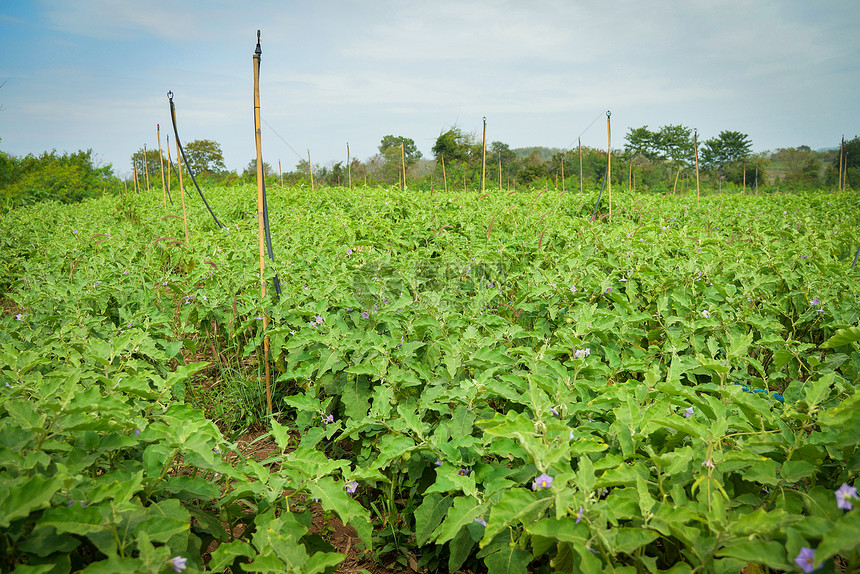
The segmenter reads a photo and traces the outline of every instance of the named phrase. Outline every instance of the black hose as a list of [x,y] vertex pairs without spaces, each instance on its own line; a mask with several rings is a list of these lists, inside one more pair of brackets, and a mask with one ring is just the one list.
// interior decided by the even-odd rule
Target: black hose
[[592,213],[590,221],[594,221],[595,216],[596,212],[601,200],[602,194],[606,181],[606,177],[608,173],[608,168],[605,174],[601,184],[601,188],[596,202]]
[[173,92],[168,92],[172,124],[173,126],[176,143],[191,178],[200,196],[219,228],[224,228],[224,227],[215,215],[208,203],[202,191],[196,181],[193,171],[189,165],[179,138],[176,122],[175,113],[175,109],[173,101]]
[[[264,231],[267,250],[269,258],[274,266],[275,260],[271,237],[267,203],[267,198],[265,186],[265,165],[262,161],[262,154],[260,151],[260,164],[258,172],[263,174],[262,185]],[[257,70],[258,78],[261,65],[261,56],[260,35],[258,30],[258,40],[255,50],[255,54],[257,58]],[[281,294],[281,288],[277,270],[274,276],[274,285],[279,299]]]

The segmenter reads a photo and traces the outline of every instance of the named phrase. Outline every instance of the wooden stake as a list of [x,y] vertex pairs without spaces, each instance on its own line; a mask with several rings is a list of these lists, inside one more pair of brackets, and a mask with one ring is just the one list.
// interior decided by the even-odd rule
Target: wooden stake
[[150,186],[148,170],[148,162],[146,146],[145,143],[143,147],[144,151],[144,173],[148,193],[150,190]]
[[[262,318],[263,322],[263,331],[266,332],[268,327],[268,315],[265,304],[266,298],[265,257],[264,185],[263,161],[261,151],[261,128],[259,82],[259,70],[261,53],[260,40],[260,30],[257,34],[257,43],[253,59],[254,114],[256,147],[257,207],[259,250],[261,299],[263,306]],[[272,399],[271,380],[269,362],[269,338],[266,334],[263,339],[264,353],[263,359],[265,372],[266,395],[268,414],[272,414]]]
[[443,174],[443,179],[445,192],[447,193],[448,190],[447,185],[446,169],[445,168],[444,156],[440,156]]
[[487,126],[486,121],[486,117],[483,117],[483,128],[482,151],[482,161],[481,184],[481,194],[485,193],[485,184],[486,162],[486,128]]
[[402,162],[401,164],[402,170],[402,174],[401,191],[405,191],[406,187],[406,174],[405,157],[404,144],[405,143],[401,142],[401,158]]
[[157,135],[159,150],[159,154],[161,175],[163,191],[163,203],[165,212],[167,212],[167,195],[166,190],[164,170],[162,150],[160,140],[160,126],[161,125],[157,124]]
[[500,150],[498,155],[499,157],[498,161],[499,169],[499,190],[502,190],[502,170],[501,157],[501,153]]
[[697,197],[697,204],[700,199],[700,189],[699,170],[699,166],[697,146],[697,131],[694,131],[694,150],[696,170],[696,175]]
[[134,175],[135,193],[139,194],[138,180],[137,167],[136,161],[133,161],[133,171]]
[[609,220],[611,223],[612,215],[612,206],[611,183],[611,128],[610,121],[611,111],[606,111],[607,121],[608,143],[607,170],[607,186],[609,206]]
[[[166,138],[166,143],[168,159],[168,165],[170,169],[172,166],[169,141],[169,134]],[[167,181],[167,191],[169,194],[170,188],[170,171],[168,168]],[[172,204],[172,199],[171,202]]]
[[350,151],[348,141],[346,145],[347,149],[347,155],[348,177],[348,186],[351,191],[352,188],[351,172],[350,155]]
[[838,179],[837,186],[838,191],[843,191],[843,168],[844,146],[844,136],[843,134],[840,146],[839,167]]
[[583,179],[583,162],[582,155],[581,138],[578,138],[579,158],[579,175],[580,189],[580,193],[583,193],[584,189],[583,184],[584,186]]
[[311,157],[309,149],[307,150],[308,156],[308,161],[310,177],[311,185],[313,191],[314,189],[314,180],[312,166],[311,161]]
[[673,187],[673,194],[674,196],[676,191],[678,179],[681,169],[681,166],[679,166],[678,171],[677,170],[675,181]]
[[562,151],[561,164],[561,171],[562,189],[562,193],[566,192],[565,191],[565,186],[564,165],[564,154]]
[[185,242],[190,245],[190,240],[185,202],[184,187],[182,173],[182,159],[179,147],[179,143],[176,139],[177,155],[177,165],[179,177],[179,182],[184,226]]

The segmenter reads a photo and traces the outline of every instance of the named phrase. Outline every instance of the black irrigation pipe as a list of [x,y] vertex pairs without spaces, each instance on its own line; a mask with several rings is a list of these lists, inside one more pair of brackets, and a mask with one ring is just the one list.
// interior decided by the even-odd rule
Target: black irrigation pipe
[[[258,151],[261,164],[258,168],[258,172],[263,174],[262,182],[263,216],[265,240],[269,258],[275,268],[274,283],[276,293],[279,299],[282,292],[276,266],[270,230],[270,224],[268,212],[266,191],[265,184],[265,165],[262,161],[262,152]],[[256,86],[259,82],[259,74],[261,59],[260,31],[258,29],[257,34],[257,42],[254,54],[256,69]],[[255,124],[255,129],[259,128]]]
[[217,218],[208,203],[202,191],[196,181],[193,171],[189,165],[179,138],[175,115],[175,109],[173,101],[173,92],[169,90],[168,94],[171,117],[176,143],[191,178],[200,196],[219,228],[225,228]]
[[603,190],[605,186],[608,170],[607,169],[602,180],[601,187],[598,197],[593,210],[590,221],[593,222],[595,217],[596,212],[601,200]]

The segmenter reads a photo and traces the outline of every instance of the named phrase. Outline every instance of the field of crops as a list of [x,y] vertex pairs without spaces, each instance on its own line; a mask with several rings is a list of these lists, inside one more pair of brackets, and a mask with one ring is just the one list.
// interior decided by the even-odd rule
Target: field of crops
[[[422,572],[677,572],[860,571],[860,510],[856,490],[860,468],[860,267],[851,268],[860,216],[857,194],[663,196],[615,192],[612,216],[589,221],[598,192],[434,193],[387,189],[269,189],[271,228],[282,295],[275,297],[270,264],[267,300],[261,300],[255,188],[209,189],[206,196],[226,230],[217,228],[198,198],[188,197],[190,242],[185,242],[180,209],[143,195],[104,198],[75,205],[39,204],[0,216],[0,462],[0,571],[25,573],[214,572],[324,572],[387,569]],[[267,415],[262,350],[264,334],[270,339],[274,414]],[[334,531],[351,534],[349,550],[334,540]],[[245,449],[249,434],[269,449]]]

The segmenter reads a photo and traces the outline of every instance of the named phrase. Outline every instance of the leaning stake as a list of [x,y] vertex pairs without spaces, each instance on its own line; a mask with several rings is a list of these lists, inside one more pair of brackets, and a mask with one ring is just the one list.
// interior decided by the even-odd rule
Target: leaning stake
[[[254,114],[256,149],[256,155],[258,222],[260,273],[261,298],[265,304],[262,314],[264,334],[268,327],[268,318],[265,306],[266,290],[265,267],[265,246],[264,195],[264,178],[261,148],[261,126],[259,87],[259,73],[261,52],[260,39],[260,31],[257,30],[257,42],[253,58],[254,100]],[[263,358],[265,373],[266,396],[268,412],[272,414],[272,397],[269,360],[269,339],[266,334],[263,339],[264,353]]]
[[607,168],[606,179],[609,207],[609,220],[611,223],[612,213],[611,181],[611,128],[610,121],[611,111],[606,111],[607,121],[608,143]]
[[163,191],[163,202],[165,213],[167,210],[167,195],[165,181],[164,168],[162,150],[160,140],[160,126],[161,125],[157,124],[157,135],[159,150],[159,154],[161,174],[162,183]]

